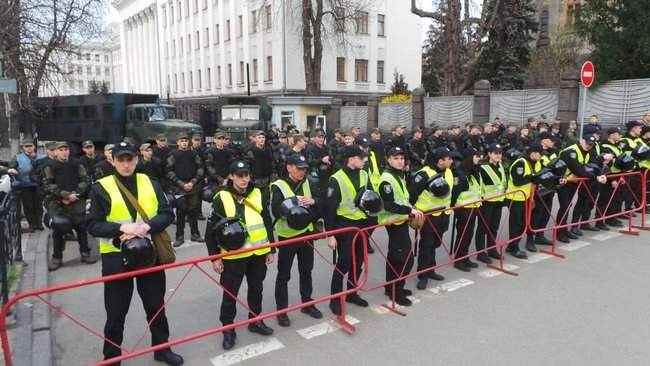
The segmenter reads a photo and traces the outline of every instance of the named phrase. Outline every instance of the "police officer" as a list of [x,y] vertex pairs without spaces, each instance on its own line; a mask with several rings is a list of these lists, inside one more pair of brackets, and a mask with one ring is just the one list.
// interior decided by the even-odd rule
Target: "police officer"
[[[641,136],[643,129],[643,124],[639,121],[633,120],[626,123],[627,132],[626,136],[621,139],[619,143],[619,146],[624,153],[631,154],[642,141]],[[628,190],[626,189],[621,192],[623,201],[627,210],[634,208],[635,204],[634,195]],[[641,182],[639,178],[634,176],[628,177],[628,183],[631,189],[635,192],[641,192]],[[638,163],[642,165],[643,161]]]
[[[603,185],[606,181],[606,176],[602,175],[595,176],[594,172],[585,169],[588,163],[594,146],[598,139],[593,135],[585,135],[579,142],[569,146],[560,152],[560,157],[567,165],[566,179],[568,183],[558,188],[558,199],[560,204],[557,215],[559,225],[565,225],[568,218],[568,208],[576,192],[578,185],[574,177],[591,179],[596,178]],[[558,229],[557,239],[562,242],[568,243],[570,239],[576,239],[583,234],[576,225],[567,231],[567,228]],[[583,215],[589,216],[590,212],[585,212],[586,198],[578,199],[574,208],[571,222],[575,223],[579,222]],[[584,188],[580,190],[585,192]]]
[[95,178],[95,166],[100,162],[106,158],[101,155],[96,153],[95,147],[93,141],[87,140],[82,143],[83,154],[80,159],[82,163],[85,166],[89,176],[93,182]]
[[[509,168],[509,173],[508,190],[506,205],[510,208],[509,215],[509,243],[506,251],[516,258],[527,259],[527,254],[519,248],[519,239],[515,239],[523,234],[526,228],[525,219],[525,203],[531,196],[533,192],[533,187],[534,167],[541,158],[542,149],[541,145],[534,143],[528,147],[525,156],[517,159],[513,162]],[[532,252],[537,252],[533,240],[527,240],[526,245],[526,249]]]
[[[271,210],[275,220],[274,230],[278,237],[278,241],[283,241],[287,239],[308,235],[314,232],[314,226],[312,222],[303,229],[295,229],[290,227],[286,217],[282,215],[282,206],[285,200],[296,197],[300,206],[306,207],[312,219],[319,217],[320,198],[318,188],[305,177],[309,164],[303,155],[293,154],[288,157],[286,168],[287,172],[286,178],[280,178],[271,184]],[[300,295],[303,303],[312,301],[312,271],[314,263],[314,254],[313,241],[309,240],[282,247],[278,249],[278,270],[275,287],[275,296],[277,309],[282,310],[288,306],[288,290],[287,286],[290,278],[294,257],[297,257],[298,262]],[[316,319],[322,318],[322,313],[312,304],[311,306],[300,308],[302,312]],[[287,327],[291,324],[289,318],[286,313],[277,316],[279,326]]]
[[[204,171],[204,177],[199,180],[196,185],[196,190],[201,191],[205,185],[205,175],[206,171],[205,164],[205,157],[207,148],[203,142],[203,138],[202,134],[198,133],[194,133],[191,137],[191,149],[197,153],[201,159],[202,164],[201,165]],[[198,220],[202,221],[206,220],[202,212],[202,206],[200,202],[195,208],[196,212],[195,214]]]
[[417,171],[425,164],[425,160],[428,149],[427,143],[423,136],[423,131],[421,127],[416,127],[413,131],[413,136],[408,145],[408,158],[407,165],[410,169],[410,171]]
[[[343,166],[330,177],[326,194],[324,218],[326,230],[330,231],[351,226],[361,228],[367,226],[367,215],[355,203],[355,199],[359,191],[366,189],[372,189],[367,173],[363,170],[365,154],[361,148],[353,145],[341,148],[340,155],[342,159]],[[357,243],[353,245],[353,234],[347,233],[330,237],[327,244],[332,250],[336,250],[336,266],[333,272],[331,283],[331,294],[337,294],[343,291],[343,284],[344,276],[348,274],[347,289],[354,288],[361,273],[363,253],[363,247]],[[346,296],[346,301],[361,307],[368,307],[368,302],[355,293]],[[331,311],[337,315],[341,315],[341,308],[338,300],[331,300],[329,306]],[[352,252],[354,248],[356,261],[354,272],[352,268]]]
[[[492,143],[487,148],[488,161],[480,166],[480,171],[482,183],[482,194],[485,201],[482,205],[480,210],[482,218],[479,219],[475,241],[476,249],[480,252],[477,256],[477,260],[486,264],[492,263],[491,258],[500,259],[500,254],[495,246],[501,220],[503,204],[507,187],[508,177],[502,162],[502,158],[503,150],[501,145],[497,143]],[[489,249],[485,252],[486,244]]]
[[139,148],[141,158],[138,161],[136,169],[136,172],[145,174],[154,179],[160,183],[164,176],[163,171],[162,163],[157,157],[153,156],[153,149],[151,143],[143,143]]
[[251,166],[251,172],[253,183],[256,187],[260,189],[266,201],[268,201],[269,187],[271,180],[271,175],[274,174],[276,168],[273,161],[273,152],[266,142],[266,137],[263,131],[258,131],[251,134],[252,142],[246,153],[247,160]]
[[330,154],[329,150],[325,144],[325,136],[324,131],[320,129],[316,129],[311,134],[312,138],[312,142],[306,149],[306,158],[308,159],[311,171],[315,173],[318,177],[319,183],[319,188],[321,192],[325,190],[330,176],[332,172],[334,162]]
[[112,150],[114,146],[113,144],[106,144],[104,148],[104,152],[105,158],[95,164],[94,169],[94,180],[98,180],[106,176],[111,175],[115,173],[114,167],[112,163]]
[[[88,191],[90,182],[84,166],[76,159],[69,159],[69,145],[65,142],[60,142],[55,145],[56,151],[56,160],[43,168],[43,180],[44,190],[47,194],[46,203],[48,215],[52,218],[68,223],[76,233],[80,249],[82,263],[93,264],[97,259],[91,256],[87,238],[85,214],[85,197]],[[68,232],[61,226],[52,225],[53,253],[48,270],[55,271],[63,265],[62,258],[65,247],[64,235]]]
[[174,194],[180,197],[178,201],[177,214],[177,223],[176,240],[173,246],[178,247],[184,244],[184,233],[186,220],[190,222],[191,240],[197,242],[202,242],[205,240],[199,235],[198,222],[198,212],[201,208],[200,191],[198,185],[203,181],[204,175],[204,171],[200,155],[189,147],[189,136],[185,133],[180,133],[177,138],[178,148],[169,153],[166,164],[167,170],[167,177],[172,185]]
[[[449,226],[449,211],[443,209],[450,207],[452,195],[451,190],[454,185],[454,175],[451,169],[453,163],[450,150],[444,146],[436,149],[427,155],[426,165],[415,174],[409,187],[411,201],[417,209],[429,215],[429,222],[425,222],[419,234],[419,242],[417,271],[419,272],[432,267],[430,271],[418,274],[417,288],[421,290],[426,289],[428,279],[439,281],[445,280],[443,276],[435,272],[436,260],[435,250],[441,245],[442,239]],[[436,197],[428,189],[427,184],[438,173],[442,174],[450,189],[449,193],[442,197]]]
[[37,192],[37,186],[41,183],[33,179],[32,171],[38,160],[45,158],[42,154],[37,154],[35,146],[32,140],[27,139],[21,143],[22,152],[16,155],[15,159],[8,165],[15,174],[15,180],[12,185],[17,191],[22,209],[22,214],[27,220],[29,227],[25,232],[32,232],[35,230],[43,230],[42,219],[43,211],[43,207],[40,196]]
[[[546,227],[550,218],[551,212],[553,205],[553,201],[556,191],[542,186],[538,186],[534,198],[534,206],[531,217],[532,219],[531,226],[534,230],[541,229]],[[547,167],[558,158],[555,148],[555,140],[550,132],[541,132],[538,136],[539,144],[542,148],[541,157],[533,166],[533,173],[539,173],[542,169]],[[533,240],[535,245],[551,245],[552,243],[545,237],[543,232],[538,232],[534,234],[534,239],[528,236],[527,240]],[[559,184],[566,184],[565,180],[561,179]]]
[[[264,201],[263,196],[259,188],[255,187],[251,180],[251,169],[248,163],[237,159],[229,166],[229,179],[224,188],[215,195],[212,205],[213,210],[206,229],[206,243],[209,255],[216,255],[222,253],[227,253],[226,243],[219,242],[218,235],[209,234],[210,228],[221,220],[235,218],[242,222],[247,232],[244,249],[253,249],[267,245],[271,236],[271,221],[268,212],[268,202]],[[257,316],[262,310],[263,283],[267,272],[267,265],[273,263],[274,255],[270,248],[261,248],[252,251],[223,257],[213,261],[213,269],[220,274],[220,283],[232,296],[237,296],[244,276],[246,277],[248,292],[247,299],[250,310],[249,319]],[[233,324],[236,314],[236,300],[224,293],[221,306],[220,319],[223,325]],[[252,332],[267,336],[273,334],[273,329],[268,327],[262,320],[248,325],[248,330]],[[236,342],[236,334],[234,329],[224,332],[222,346],[226,350],[232,349]]]
[[[173,220],[173,214],[159,183],[144,174],[134,173],[138,162],[137,152],[134,146],[123,142],[116,145],[112,151],[116,173],[101,179],[92,187],[90,195],[91,201],[89,224],[89,231],[93,236],[98,237],[102,263],[102,275],[107,276],[125,272],[120,244],[124,241],[138,237],[147,237],[165,230]],[[125,319],[129,309],[134,286],[133,278],[118,280],[104,283],[104,301],[107,315],[104,330],[105,340],[103,350],[104,359],[114,358],[122,354],[118,346],[122,344]],[[164,296],[166,292],[166,279],[164,270],[135,277],[138,293],[142,301],[152,336],[152,346],[167,342],[169,337],[169,327],[164,307]],[[184,359],[167,348],[154,352],[154,359],[170,365],[183,365]],[[120,190],[118,181],[137,198],[139,204],[150,219],[146,224],[142,219],[136,209]]]
[[225,145],[226,134],[220,131],[215,134],[213,146],[208,149],[205,154],[205,167],[207,172],[208,184],[218,185],[222,185],[227,178],[229,166],[233,159],[232,153]]
[[386,151],[390,150],[393,147],[399,147],[405,150],[406,148],[406,140],[404,134],[405,130],[405,126],[399,125],[394,127],[391,131],[391,135],[388,140],[385,147]]
[[[618,178],[609,178],[607,183],[602,185],[597,205],[601,215],[611,215],[620,212],[622,203],[621,198],[622,196],[621,191],[627,188],[618,187],[619,183]],[[611,154],[616,158],[626,155],[619,146],[621,138],[621,130],[617,127],[612,127],[607,130],[607,139],[601,145],[601,152]],[[623,227],[621,221],[615,218],[611,218],[598,222],[595,226],[602,230],[608,230],[608,225],[614,227]],[[614,174],[621,172],[615,162],[610,164],[609,171]]]
[[154,156],[156,156],[161,162],[166,163],[168,154],[172,151],[168,144],[167,137],[162,133],[155,136],[154,141],[155,139],[155,144],[153,147]]
[[[412,207],[409,201],[409,193],[405,182],[406,151],[396,145],[387,152],[387,168],[382,174],[379,188],[379,192],[384,204],[384,209],[379,216],[379,223],[385,225],[388,235],[388,250],[386,266],[386,281],[390,282],[401,276],[408,275],[413,267],[413,256],[412,245],[409,233],[409,215],[423,220],[423,213],[419,210]],[[386,286],[386,295],[399,305],[411,307],[412,303],[407,297],[412,292],[404,288],[405,281],[401,280]]]
[[[454,211],[455,217],[454,219],[455,223],[456,236],[453,253],[455,259],[467,256],[472,239],[474,237],[476,220],[478,211],[481,206],[481,197],[482,199],[480,166],[478,164],[481,159],[480,152],[471,146],[463,149],[463,160],[460,165],[459,174],[460,179],[464,180],[466,184],[454,186],[452,200],[458,208]],[[461,271],[470,272],[472,268],[477,268],[479,265],[467,258],[454,261],[454,267]]]

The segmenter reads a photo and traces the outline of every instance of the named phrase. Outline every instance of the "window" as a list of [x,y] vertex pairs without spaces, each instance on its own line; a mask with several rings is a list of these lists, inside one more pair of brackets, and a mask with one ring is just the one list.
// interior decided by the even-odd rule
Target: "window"
[[361,59],[357,59],[356,61],[355,59],[355,81],[360,82],[366,82],[368,81],[368,77],[367,73],[368,69],[368,60]]
[[253,83],[255,83],[255,85],[258,81],[258,59],[254,58],[256,59],[253,59]]
[[167,22],[167,11],[166,6],[162,6],[162,22],[163,28],[166,28]]
[[173,3],[170,3],[170,24],[174,24],[174,7]]
[[92,68],[91,66],[87,66],[86,71],[87,75],[90,75],[88,76],[92,75]]
[[194,0],[193,5],[194,11],[192,12],[196,14],[198,11],[198,0]]
[[368,34],[368,13],[366,12],[358,12],[356,16],[356,33],[359,34]]
[[207,83],[207,90],[211,90],[211,68],[208,67],[207,70],[206,79]]
[[166,40],[165,45],[165,58],[168,58],[169,56],[169,44]]
[[189,83],[189,87],[188,91],[192,91],[193,89],[194,82],[193,81],[193,75],[192,71],[189,71],[188,78]]
[[84,87],[84,82],[83,80],[79,80],[78,82],[78,86],[80,90],[81,88],[83,91]]
[[200,47],[200,37],[198,29],[195,33],[195,48],[197,51]]
[[345,82],[346,81],[345,62],[345,58],[343,57],[337,57],[336,61],[337,63],[337,81],[341,82]]
[[267,56],[266,63],[267,70],[266,77],[266,81],[272,81],[273,79],[273,69],[272,56]]
[[221,88],[221,66],[217,66],[217,75],[216,82],[217,88]]
[[244,62],[240,60],[239,67],[238,84],[244,84]]
[[182,57],[184,48],[183,43],[183,37],[180,37],[179,40],[179,56]]
[[104,61],[105,63],[109,63],[109,55],[105,55],[104,57]]
[[382,37],[385,36],[385,15],[381,14],[378,14],[377,23],[377,35]]
[[172,58],[175,58],[176,54],[176,40],[172,40],[172,47],[171,52]]
[[110,76],[110,69],[109,67],[105,67],[104,71],[105,75],[106,76]]
[[208,6],[208,2],[207,0],[203,0],[202,4],[202,8],[203,10],[207,10]]
[[106,89],[110,91],[111,90],[111,86],[110,82],[107,81],[103,83],[106,85]]
[[[179,0],[177,3],[178,16],[178,20],[179,22],[182,18],[182,8],[181,1]],[[184,84],[183,82],[182,86]],[[184,85],[183,88],[184,90]]]
[[227,86],[232,86],[232,64],[228,64],[227,67]]
[[174,93],[177,93],[178,91],[178,76],[175,72],[174,77]]
[[99,54],[95,54],[95,62],[99,63],[100,61],[100,56]]
[[190,53],[191,51],[192,44],[191,41],[191,34],[188,34],[187,37],[187,53]]
[[335,28],[336,32],[345,32],[346,27],[345,24],[345,9],[342,7],[336,7],[334,11],[335,21]]
[[214,27],[214,42],[215,44],[219,44],[220,40],[220,28],[219,24],[216,24]]
[[82,66],[77,66],[77,74],[79,75],[83,75],[83,70]]
[[183,72],[181,74],[181,92],[184,92],[185,90],[185,76]]
[[91,58],[90,53],[86,53],[85,55],[85,59],[88,61],[90,61]]
[[204,31],[204,47],[208,47],[209,45],[209,27],[206,27]]
[[198,90],[201,90],[202,88],[202,74],[200,68],[197,72]]
[[230,41],[230,19],[226,20],[225,31],[225,41]]
[[257,32],[257,12],[256,10],[252,10],[251,12],[250,21],[250,33],[253,34]]
[[379,60],[378,62],[377,60],[377,83],[384,84],[384,72],[385,64],[383,60]]
[[243,17],[244,16],[240,15],[238,17],[238,22],[237,26],[238,28],[237,37],[242,37],[243,35]]
[[189,0],[185,0],[185,16],[186,18],[189,17],[190,11]]
[[265,20],[266,30],[270,30],[272,27],[272,12],[271,5],[266,5],[265,8]]

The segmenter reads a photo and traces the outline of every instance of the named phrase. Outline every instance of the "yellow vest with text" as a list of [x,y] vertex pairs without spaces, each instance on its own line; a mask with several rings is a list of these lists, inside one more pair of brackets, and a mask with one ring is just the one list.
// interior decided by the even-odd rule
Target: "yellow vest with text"
[[[639,162],[639,167],[643,168],[644,169],[650,169],[650,160],[643,160]],[[639,137],[634,140],[638,147],[638,145],[642,145],[648,147],[648,145],[644,140]]]
[[[589,152],[584,155],[583,155],[581,150],[576,143],[564,149],[563,151],[567,151],[572,150],[576,153],[578,164],[579,162],[581,165],[585,165],[589,162],[590,156]],[[564,176],[566,177],[570,176],[572,174],[568,168]]]
[[[125,202],[124,198],[115,181],[115,176],[111,175],[98,180],[98,182],[108,194],[110,199],[111,205],[106,221],[120,224],[136,222],[140,223],[144,221],[140,215],[136,212],[136,220],[134,221]],[[137,197],[138,202],[149,218],[156,216],[158,209],[158,202],[156,194],[150,179],[146,174],[136,174]],[[121,252],[120,248],[113,245],[112,238],[99,238],[99,250],[100,254],[117,253]]]
[[[528,183],[520,186],[514,184],[511,177],[508,182],[508,191],[507,198],[513,201],[525,201],[531,196],[532,192],[532,183]],[[532,174],[532,170],[530,164],[525,158],[522,157],[514,161],[510,168],[510,178],[512,175],[512,169],[517,162],[522,161],[524,162],[524,176],[529,176]],[[524,191],[523,195],[520,191]]]
[[[355,201],[358,190],[358,187],[354,187],[351,181],[343,169],[339,169],[331,178],[335,179],[338,183],[341,195],[341,200],[336,211],[337,215],[353,221],[365,220],[367,216],[363,211],[356,206]],[[366,187],[368,180],[368,173],[364,170],[359,170],[360,182],[360,187]]]
[[[399,205],[411,207],[409,193],[406,187],[406,183],[403,178],[397,179],[389,172],[382,172],[380,185],[385,182],[389,184],[392,187],[394,202]],[[379,224],[383,224],[390,223],[398,225],[409,219],[409,215],[398,214],[389,212],[383,209],[379,214],[378,219]]]
[[[451,169],[446,169],[444,173],[444,178],[450,188],[448,195],[444,197],[436,197],[426,188],[419,196],[415,206],[419,210],[425,212],[429,212],[443,208],[450,208],[452,196],[452,191],[454,183],[454,177]],[[431,179],[437,172],[429,166],[425,166],[417,172],[425,172],[427,176],[427,181]],[[437,211],[432,213],[432,216],[438,216],[442,214],[442,211]]]
[[[263,218],[261,214],[263,209],[261,192],[258,188],[254,188],[246,198],[247,204],[240,202],[244,207],[244,211],[243,224],[247,231],[247,238],[242,249],[251,249],[263,246],[268,243],[267,233]],[[237,209],[234,196],[228,191],[222,190],[217,193],[222,201],[226,218],[237,218]],[[266,247],[248,252],[223,257],[224,260],[240,259],[254,255],[264,255],[270,252],[270,248]],[[223,247],[221,252],[227,252]]]
[[[490,185],[486,185],[483,181],[482,189],[482,193],[484,198],[489,202],[501,202],[505,200],[505,196],[502,194],[506,193],[507,185],[507,179],[503,165],[499,162],[498,172],[494,171],[493,167],[489,164],[481,165],[481,169],[486,172],[494,184]],[[499,196],[494,198],[489,197]]]
[[[603,146],[604,147],[608,148],[614,153],[615,157],[619,157],[622,153],[620,148],[619,147],[609,143],[604,143]],[[611,164],[610,172],[612,173],[616,173],[620,172],[620,168],[619,170],[615,165],[615,162]]]
[[[286,218],[278,218],[274,226],[274,230],[277,235],[286,238],[291,238],[307,232],[314,231],[313,224],[309,224],[306,228],[299,230],[292,229],[288,224]],[[292,189],[286,181],[282,179],[278,179],[270,185],[278,187],[285,199],[291,198],[296,196]],[[312,198],[310,184],[307,178],[300,185],[303,191],[303,196],[310,198]]]

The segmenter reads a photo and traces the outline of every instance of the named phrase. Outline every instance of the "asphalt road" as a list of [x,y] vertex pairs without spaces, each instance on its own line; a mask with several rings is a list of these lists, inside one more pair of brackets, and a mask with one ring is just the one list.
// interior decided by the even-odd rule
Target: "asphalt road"
[[[482,267],[467,274],[448,267],[440,271],[447,279],[441,283],[430,282],[428,291],[417,291],[413,279],[406,286],[414,290],[416,304],[404,310],[406,316],[394,315],[380,307],[387,299],[379,289],[361,295],[372,303],[370,308],[349,307],[351,320],[356,323],[357,332],[349,336],[327,319],[331,316],[326,304],[318,305],[327,318],[314,320],[299,312],[290,314],[293,326],[281,329],[272,318],[266,323],[277,330],[272,337],[263,337],[238,328],[238,342],[234,351],[223,353],[220,334],[175,347],[189,365],[268,364],[283,365],[392,365],[396,364],[423,365],[453,364],[526,365],[645,365],[650,357],[650,298],[647,281],[650,271],[646,258],[650,253],[649,232],[635,237],[610,232],[591,234],[559,250],[567,259],[559,259],[539,254],[526,261],[507,257],[507,265],[520,275],[515,277]],[[169,271],[167,287],[174,296],[167,308],[173,338],[217,326],[221,291],[195,268],[188,274],[179,290],[172,292],[184,274],[184,270]],[[55,359],[59,365],[86,365],[101,358],[101,340],[62,315],[54,315]],[[102,285],[57,294],[52,300],[100,334],[105,320]],[[70,242],[65,254],[65,266],[51,275],[51,284],[91,277],[100,275],[100,264],[83,265],[78,262],[76,243]],[[144,334],[141,345],[150,342],[139,296],[134,295],[125,331],[125,345],[132,348]],[[314,276],[314,298],[329,294],[331,266],[317,255]],[[274,264],[269,268],[264,291],[264,311],[275,309],[273,293],[276,270]],[[384,260],[378,252],[370,256],[370,284],[381,282],[384,275]],[[207,255],[203,244],[188,243],[177,251],[180,259]],[[290,304],[299,301],[296,264],[290,284]],[[126,365],[145,365],[156,364],[149,355],[124,363]],[[373,236],[383,249],[387,248],[385,230],[379,229]],[[323,242],[316,246],[326,259],[332,255]],[[247,317],[244,308],[238,307],[238,320]],[[245,283],[239,294],[245,294]]]

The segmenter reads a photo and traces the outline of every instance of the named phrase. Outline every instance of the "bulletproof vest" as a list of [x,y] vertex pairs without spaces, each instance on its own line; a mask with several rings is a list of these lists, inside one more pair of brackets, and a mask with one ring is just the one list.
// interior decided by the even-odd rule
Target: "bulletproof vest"
[[195,175],[198,168],[195,161],[195,152],[191,150],[176,150],[172,153],[174,158],[174,171],[175,173],[181,181],[189,181],[194,178]]
[[71,192],[76,190],[80,181],[79,172],[80,161],[75,159],[76,160],[69,160],[66,162],[62,162],[58,161],[52,165],[55,183],[61,190]]

